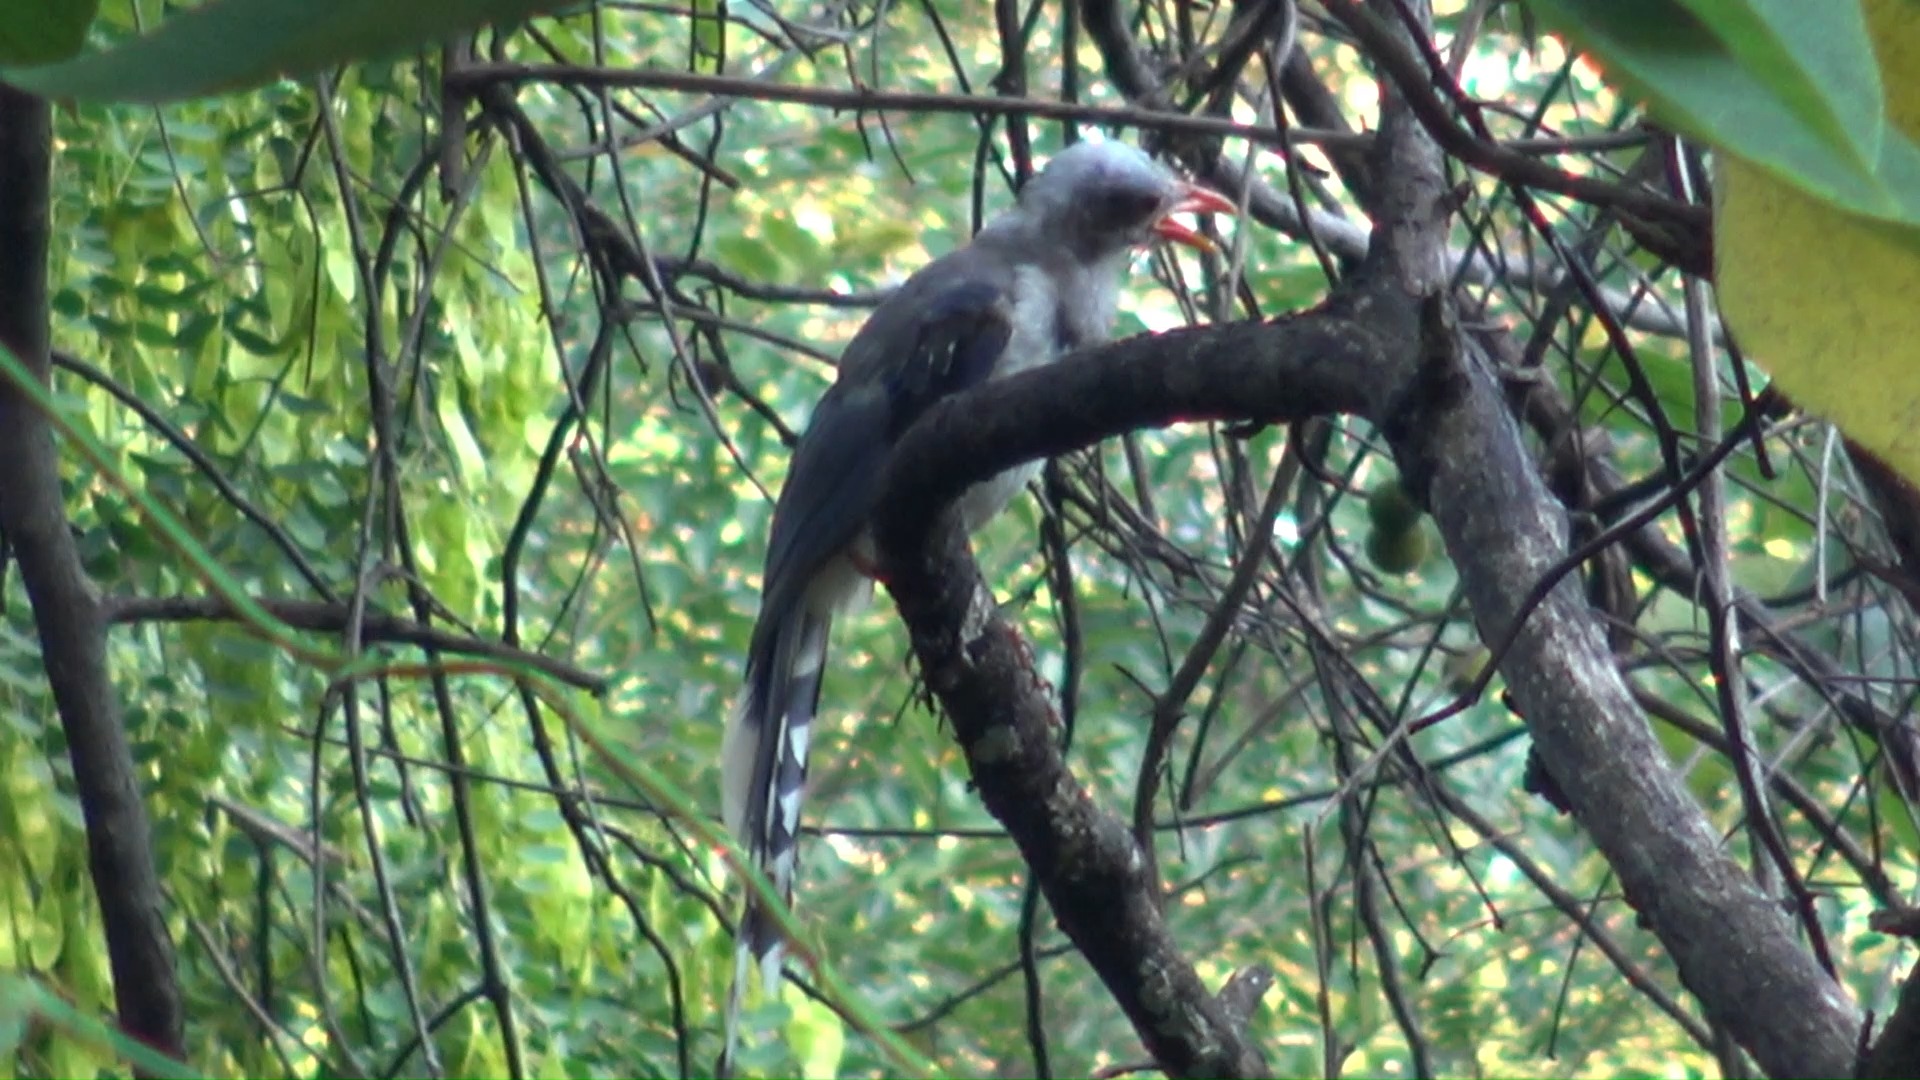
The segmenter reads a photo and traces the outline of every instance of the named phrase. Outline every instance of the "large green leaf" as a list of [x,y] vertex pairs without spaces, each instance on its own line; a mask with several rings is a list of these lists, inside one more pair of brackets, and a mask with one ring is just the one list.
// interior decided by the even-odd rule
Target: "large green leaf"
[[1871,172],[1879,157],[1885,121],[1881,80],[1862,12],[1851,2],[1808,4],[1798,0],[1682,0],[1686,7],[1716,34],[1723,45],[1744,67],[1761,75],[1784,106],[1826,145],[1849,155],[1854,165]]
[[[1920,228],[1889,228],[1885,222],[1845,212],[1733,153],[1720,158],[1716,183],[1716,283],[1723,312],[1749,352],[1799,404],[1827,416],[1909,478],[1920,478],[1920,436],[1913,419],[1920,406],[1920,365],[1915,362],[1920,323],[1911,299],[1920,284]],[[1920,132],[1920,80],[1902,59],[1920,50],[1920,29],[1906,0],[1878,0],[1866,6],[1875,43],[1886,63],[1887,138]]]
[[70,57],[80,49],[97,12],[98,0],[42,0],[36,3],[9,5],[4,18],[0,18],[0,64],[44,64]]
[[243,88],[281,77],[304,75],[331,65],[393,54],[481,25],[514,20],[567,5],[557,0],[409,0],[400,4],[378,0],[216,0],[167,20],[152,32],[125,43],[51,65],[0,69],[0,77],[19,87],[58,99],[112,102],[164,102]]
[[1904,224],[1920,224],[1920,150],[1909,136],[1885,124],[1878,66],[1857,0],[1795,5],[1769,0],[1533,0],[1542,15],[1603,65],[1609,77],[1643,100],[1662,121],[1684,133],[1740,155],[1784,181],[1848,212]]

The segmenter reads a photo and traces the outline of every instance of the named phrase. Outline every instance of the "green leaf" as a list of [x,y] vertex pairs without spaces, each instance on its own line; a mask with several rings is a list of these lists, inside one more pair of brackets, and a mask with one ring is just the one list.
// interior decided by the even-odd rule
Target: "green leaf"
[[1856,166],[1871,171],[1879,157],[1886,124],[1880,75],[1865,21],[1858,5],[1847,3],[1806,4],[1801,0],[1681,0],[1746,68],[1760,76],[1779,97],[1783,105],[1827,145],[1850,156]]
[[[1609,79],[1646,101],[1651,112],[1679,131],[1740,155],[1790,184],[1851,213],[1906,224],[1920,224],[1920,150],[1908,136],[1882,122],[1878,66],[1857,2],[1792,5],[1758,0],[1532,0],[1542,16],[1602,64]],[[1822,85],[1844,67],[1839,86]]]
[[798,1074],[806,1076],[837,1077],[845,1046],[845,1028],[829,1006],[815,1001],[796,998],[792,1003],[792,1017],[785,1030],[791,1049],[800,1063]]
[[[32,1024],[42,1025],[70,1041],[59,1045],[105,1049],[148,1075],[185,1080],[200,1075],[185,1065],[149,1047],[110,1024],[69,1004],[61,995],[24,976],[9,973],[0,976],[0,1013],[10,1018],[8,1023],[18,1025],[23,1014]],[[98,1069],[98,1063],[89,1059],[87,1067],[79,1071],[90,1074]]]
[[1883,223],[1845,214],[1739,159],[1728,156],[1716,170],[1716,287],[1723,314],[1750,354],[1801,407],[1824,414],[1910,479],[1920,478],[1920,431],[1912,421],[1920,402],[1920,367],[1913,358],[1920,317],[1910,299],[1920,284],[1920,229],[1890,229]]
[[39,2],[10,4],[0,22],[0,64],[45,64],[65,59],[79,51],[97,12],[98,0],[39,0]]
[[81,101],[159,103],[244,88],[282,77],[301,76],[337,64],[391,55],[482,25],[516,20],[565,5],[551,0],[335,0],[216,0],[170,18],[150,33],[114,47],[45,66],[0,68],[0,77],[21,88],[54,98]]

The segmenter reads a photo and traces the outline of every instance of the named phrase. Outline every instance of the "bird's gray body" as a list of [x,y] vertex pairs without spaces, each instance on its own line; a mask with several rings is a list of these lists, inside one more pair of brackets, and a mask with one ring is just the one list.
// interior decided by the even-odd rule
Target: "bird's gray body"
[[[1017,206],[992,220],[971,242],[920,269],[874,311],[843,352],[837,381],[821,399],[797,448],[774,512],[764,577],[762,607],[748,651],[746,688],[729,721],[722,761],[725,822],[785,897],[790,898],[812,720],[816,709],[832,617],[865,593],[873,558],[866,530],[894,444],[932,402],[970,386],[1052,361],[1079,345],[1104,340],[1110,332],[1122,278],[1134,250],[1151,238],[1152,227],[1191,189],[1131,146],[1083,143],[1063,152],[1023,190]],[[740,988],[752,957],[758,957],[764,986],[771,992],[779,975],[781,937],[750,894],[739,930],[735,999],[729,1011],[729,1057]],[[1008,471],[969,489],[960,502],[963,523],[973,530],[997,513],[1035,472],[1038,463]]]

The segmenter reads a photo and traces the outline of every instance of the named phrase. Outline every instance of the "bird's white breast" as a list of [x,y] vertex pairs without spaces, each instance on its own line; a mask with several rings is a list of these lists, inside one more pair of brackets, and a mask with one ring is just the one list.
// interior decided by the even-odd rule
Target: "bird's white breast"
[[[1015,270],[1010,317],[1011,331],[1002,361],[996,366],[993,377],[1000,378],[1056,360],[1060,353],[1060,299],[1055,278],[1034,265],[1021,265]],[[1041,462],[1029,462],[998,474],[969,488],[958,500],[964,525],[969,532],[975,531],[1003,509],[1039,471]]]
[[1011,330],[1002,361],[994,369],[994,378],[1004,377],[1057,359],[1059,331],[1059,297],[1055,279],[1036,265],[1019,265],[1015,270],[1009,319]]
[[[1117,307],[1119,280],[1129,253],[1121,252],[1111,262],[1084,266],[1069,262],[1053,265],[1053,274],[1030,262],[1014,266],[1007,346],[991,377],[1001,378],[1060,359],[1063,344],[1082,344],[1103,341],[1109,336]],[[1042,463],[1037,461],[1016,466],[969,487],[958,500],[963,526],[970,534],[985,525],[1040,471]],[[833,579],[807,598],[809,607],[821,612],[857,602],[853,579],[859,575],[850,572],[825,575]],[[864,530],[854,546],[869,565],[873,559],[871,535]]]

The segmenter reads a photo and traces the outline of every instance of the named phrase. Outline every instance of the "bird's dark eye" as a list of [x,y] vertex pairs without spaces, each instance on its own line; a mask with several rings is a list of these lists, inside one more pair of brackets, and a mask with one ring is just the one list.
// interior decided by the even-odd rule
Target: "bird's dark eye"
[[1103,231],[1129,229],[1145,224],[1159,208],[1160,200],[1157,194],[1135,191],[1109,191],[1097,194],[1090,199],[1087,210],[1095,226]]

